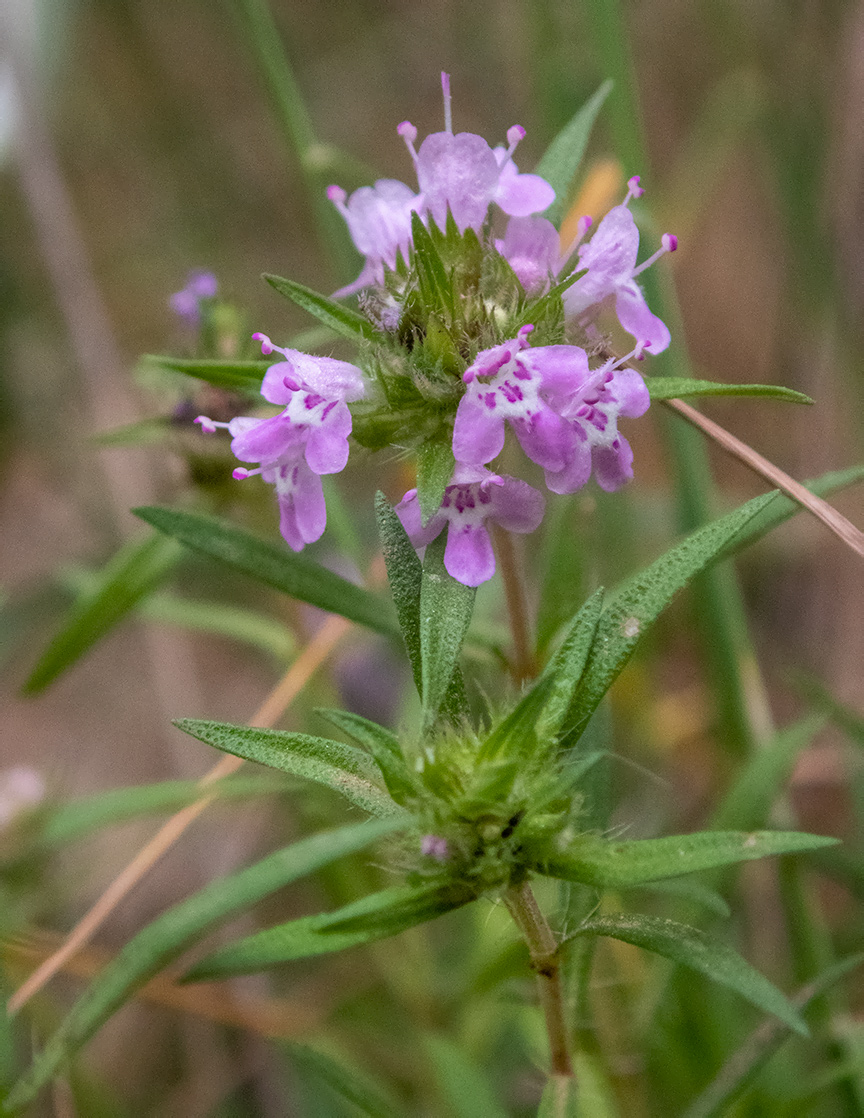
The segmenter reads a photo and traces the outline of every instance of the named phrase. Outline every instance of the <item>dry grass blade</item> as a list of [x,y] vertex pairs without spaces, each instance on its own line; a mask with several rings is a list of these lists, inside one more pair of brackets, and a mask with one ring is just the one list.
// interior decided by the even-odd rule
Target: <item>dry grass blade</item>
[[[234,990],[217,983],[206,986],[177,986],[167,975],[158,975],[135,993],[137,998],[147,1002],[262,1035],[283,1037],[304,1035],[315,1027],[326,1014],[332,992],[322,987],[320,983],[291,999],[253,996],[245,993],[240,999]],[[58,935],[38,930],[3,945],[2,952],[10,967],[26,969],[53,954],[60,939]],[[112,960],[111,953],[91,946],[63,964],[63,972],[76,978],[88,980],[99,974]]]
[[[114,880],[68,936],[60,948],[49,956],[9,999],[8,1007],[10,1014],[16,1012],[49,981],[90,938],[119,903],[216,798],[212,793],[203,796],[171,817]],[[250,720],[250,725],[267,728],[274,724],[351,627],[351,623],[339,616],[331,616],[321,627]],[[231,755],[222,758],[198,783],[205,788],[235,772],[244,762]]]
[[664,400],[665,405],[680,415],[710,437],[723,449],[799,503],[821,521],[844,543],[864,559],[864,534],[834,507],[814,494],[748,445],[680,399]]

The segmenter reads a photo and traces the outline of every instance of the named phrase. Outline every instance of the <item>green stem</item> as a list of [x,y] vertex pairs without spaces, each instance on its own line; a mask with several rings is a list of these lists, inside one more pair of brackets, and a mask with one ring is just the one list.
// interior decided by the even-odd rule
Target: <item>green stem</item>
[[565,1009],[558,944],[536,900],[528,882],[524,881],[519,885],[510,885],[504,895],[504,902],[527,944],[532,966],[537,975],[541,1004],[543,1008],[550,1047],[550,1074],[554,1077],[574,1078],[574,1073],[570,1049],[570,1038],[565,1019]]
[[347,281],[357,271],[357,256],[350,247],[346,227],[325,194],[331,172],[332,150],[318,140],[267,0],[232,0],[247,34],[248,41],[269,92],[278,121],[288,145],[295,152],[315,220],[318,236],[338,276]]

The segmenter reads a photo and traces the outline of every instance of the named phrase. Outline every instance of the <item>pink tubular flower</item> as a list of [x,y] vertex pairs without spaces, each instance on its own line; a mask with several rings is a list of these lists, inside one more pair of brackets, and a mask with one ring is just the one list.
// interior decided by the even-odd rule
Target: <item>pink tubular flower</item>
[[195,270],[189,273],[185,287],[171,295],[169,303],[173,311],[190,326],[196,326],[200,323],[201,311],[200,306],[201,300],[215,297],[218,290],[218,283],[216,278],[212,273],[201,270]]
[[365,388],[361,370],[349,363],[274,346],[266,335],[254,334],[266,355],[277,350],[286,359],[270,366],[263,379],[261,394],[268,402],[284,407],[278,415],[263,419],[241,416],[222,424],[200,415],[196,420],[208,434],[223,426],[232,435],[232,452],[243,462],[260,463],[256,469],[235,468],[234,477],[241,480],[259,473],[265,481],[275,485],[280,507],[280,528],[283,536],[295,552],[319,538],[325,529],[326,515],[320,475],[340,472],[347,462],[352,418],[346,402],[362,398]]
[[540,466],[555,473],[563,470],[572,457],[575,437],[570,425],[550,402],[551,398],[570,399],[590,377],[586,353],[578,347],[562,345],[530,349],[527,338],[534,326],[523,326],[515,339],[480,352],[462,378],[468,387],[458,406],[454,425],[453,450],[457,462],[475,466],[486,464],[500,453],[505,440],[505,420],[510,422],[525,453]]
[[515,149],[525,133],[521,126],[512,126],[507,133],[508,147],[492,149],[482,137],[468,132],[452,133],[449,75],[442,73],[445,108],[445,131],[428,135],[417,152],[414,146],[418,130],[409,122],[400,123],[398,131],[405,141],[415,165],[424,211],[429,213],[440,228],[444,229],[448,208],[461,233],[470,227],[479,232],[485,222],[490,204],[495,203],[506,213],[516,216],[525,216],[545,210],[555,199],[555,191],[541,176],[519,173],[512,158]]
[[572,317],[585,318],[587,309],[614,295],[617,316],[621,325],[650,354],[660,353],[668,347],[670,340],[669,328],[648,308],[644,295],[634,278],[663,255],[677,249],[677,238],[670,234],[663,235],[661,248],[640,266],[636,267],[639,245],[639,232],[628,206],[631,198],[643,194],[637,175],[628,182],[628,193],[623,203],[609,211],[599,224],[589,243],[580,247],[578,271],[587,269],[586,273],[563,294],[565,313]]
[[650,403],[650,397],[642,377],[633,369],[621,367],[624,362],[641,354],[641,346],[620,360],[612,360],[592,372],[580,390],[569,398],[556,401],[562,416],[568,423],[574,436],[573,453],[561,471],[545,471],[547,488],[556,493],[570,493],[582,487],[588,480],[593,469],[597,484],[606,491],[615,491],[633,477],[633,453],[627,439],[617,431],[617,423],[620,416],[636,418],[644,414]]
[[407,185],[397,180],[384,179],[377,181],[373,187],[362,187],[352,193],[346,204],[346,192],[337,186],[329,186],[327,195],[345,219],[355,246],[366,259],[362,270],[356,281],[335,292],[335,298],[352,294],[371,284],[381,285],[384,281],[384,267],[395,269],[399,251],[406,259],[411,242],[411,213],[420,207],[421,200]]
[[527,294],[539,294],[547,288],[551,278],[557,274],[562,265],[558,232],[548,219],[537,216],[512,217],[508,223],[503,239],[496,239],[495,248],[509,263]]
[[441,507],[424,528],[416,490],[409,490],[395,510],[415,548],[426,547],[449,524],[444,560],[445,568],[453,578],[469,586],[476,586],[492,577],[495,571],[495,559],[486,524],[488,520],[495,521],[508,531],[522,533],[532,532],[540,525],[545,507],[544,497],[525,482],[511,477],[501,477],[481,468],[457,465],[450,485],[446,488]]

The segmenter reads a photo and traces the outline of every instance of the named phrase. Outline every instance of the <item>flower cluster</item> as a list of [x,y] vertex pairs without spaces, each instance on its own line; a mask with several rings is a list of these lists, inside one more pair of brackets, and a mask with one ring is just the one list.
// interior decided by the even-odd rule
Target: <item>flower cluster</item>
[[[506,147],[493,148],[480,136],[452,131],[449,80],[444,74],[445,130],[427,136],[417,148],[417,129],[407,120],[397,127],[414,163],[418,187],[387,178],[348,195],[336,185],[327,194],[341,214],[364,261],[359,277],[333,297],[361,293],[360,307],[380,335],[380,346],[363,350],[368,379],[356,365],[276,347],[259,334],[265,354],[278,350],[285,358],[268,369],[261,390],[265,400],[283,409],[267,419],[239,417],[224,425],[199,416],[202,429],[229,428],[234,455],[258,468],[234,470],[236,478],[259,474],[277,487],[283,536],[295,551],[321,537],[326,519],[320,476],[345,467],[353,416],[347,405],[364,397],[363,419],[389,434],[366,444],[418,449],[425,442],[450,443],[455,466],[450,483],[435,493],[438,510],[424,524],[417,490],[408,491],[396,509],[415,547],[422,548],[447,527],[445,565],[452,577],[473,586],[492,576],[496,564],[487,528],[491,521],[510,531],[532,532],[543,518],[544,497],[525,482],[487,469],[502,450],[508,423],[527,457],[543,469],[548,490],[560,494],[575,492],[593,475],[603,490],[614,491],[632,477],[632,450],[617,426],[620,417],[640,417],[649,406],[649,390],[630,362],[666,349],[670,332],[648,306],[636,277],[659,257],[677,247],[676,237],[664,235],[659,251],[638,266],[639,234],[629,203],[643,193],[637,176],[629,181],[625,199],[606,214],[586,244],[591,218],[580,219],[576,240],[562,247],[556,227],[542,214],[556,198],[552,186],[538,175],[519,173],[513,155],[525,132],[519,125],[508,130]],[[605,305],[613,304],[620,326],[635,338],[632,353],[592,368],[585,349],[566,342],[567,335],[601,339],[594,322]],[[502,238],[491,236],[496,208],[509,218]],[[488,291],[489,275],[497,276],[498,289]]]

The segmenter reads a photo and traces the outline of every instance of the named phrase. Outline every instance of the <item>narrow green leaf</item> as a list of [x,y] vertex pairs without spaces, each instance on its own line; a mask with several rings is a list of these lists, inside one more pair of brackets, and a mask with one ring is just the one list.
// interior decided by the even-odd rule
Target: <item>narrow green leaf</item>
[[643,571],[635,575],[613,594],[601,616],[586,668],[567,717],[573,728],[564,743],[569,748],[578,739],[608,689],[626,665],[639,641],[678,590],[685,586],[719,554],[757,514],[764,510],[775,498],[776,494],[770,493],[759,497],[694,532]]
[[731,914],[731,908],[724,898],[715,890],[693,881],[678,878],[659,881],[655,881],[642,885],[631,887],[637,891],[657,894],[704,907],[723,919],[727,919]]
[[600,935],[618,939],[663,956],[703,974],[711,980],[735,991],[756,1007],[774,1015],[799,1034],[807,1036],[809,1031],[800,1014],[786,996],[731,948],[696,929],[671,920],[638,914],[621,914],[594,918],[584,923],[573,935]]
[[185,719],[174,722],[178,728],[194,737],[223,751],[330,787],[370,814],[383,817],[402,814],[402,810],[379,785],[380,773],[376,764],[366,753],[352,746],[304,734],[237,726],[216,722]]
[[[729,1113],[729,1107],[754,1081],[759,1072],[789,1037],[789,1029],[779,1021],[769,1020],[762,1023],[725,1062],[712,1081],[687,1108],[683,1118],[718,1118]],[[815,1000],[823,995],[834,985],[864,962],[864,954],[857,954],[835,964],[799,990],[790,1000],[798,1010],[804,1010]]]
[[646,377],[645,382],[648,388],[651,399],[657,401],[690,396],[726,396],[759,397],[782,400],[802,404],[814,404],[813,399],[805,394],[782,386],[758,384],[741,384],[707,381],[689,378],[665,377]]
[[396,1106],[383,1086],[371,1078],[367,1073],[346,1065],[328,1054],[304,1045],[282,1043],[282,1047],[286,1049],[292,1060],[317,1080],[323,1083],[340,1097],[351,1103],[369,1118],[403,1118],[404,1112]]
[[297,641],[286,624],[262,612],[218,601],[193,600],[164,592],[156,592],[139,603],[135,612],[145,618],[188,630],[210,634],[245,643],[272,657],[280,664],[287,664],[296,651]]
[[38,662],[23,688],[26,693],[33,694],[44,689],[82,656],[132,610],[135,605],[164,579],[182,556],[182,551],[174,541],[166,540],[157,534],[129,542],[109,562],[94,582],[92,589],[80,595],[68,612],[61,627]]
[[25,1106],[60,1067],[70,1059],[129,996],[220,921],[237,912],[243,911],[270,893],[338,859],[366,847],[400,827],[396,821],[369,821],[309,837],[273,854],[254,865],[210,884],[192,897],[176,905],[141,931],[112,961],[83,994],[6,1101],[6,1109],[11,1112]]
[[427,524],[429,520],[439,509],[444,496],[444,492],[453,475],[455,464],[451,443],[437,442],[425,442],[418,451],[417,466],[417,493],[423,525]]
[[812,715],[778,733],[750,758],[717,808],[711,820],[711,827],[720,830],[745,829],[763,826],[769,819],[771,807],[791,773],[799,753],[808,746],[827,722],[827,716]]
[[220,388],[242,391],[257,395],[260,391],[265,372],[273,360],[239,360],[191,359],[177,358],[166,355],[155,355],[149,354],[142,357],[141,361],[159,368],[199,379]]
[[381,726],[354,713],[342,710],[318,708],[317,712],[360,744],[368,749],[380,769],[389,792],[399,803],[403,803],[414,794],[416,790],[398,738],[390,731]]
[[[778,493],[740,532],[723,547],[716,557],[717,562],[736,554],[802,510],[802,506],[790,498]],[[818,496],[825,497],[832,493],[864,480],[864,464],[846,470],[829,472],[816,479],[810,479],[804,482],[805,487]]]
[[540,678],[501,722],[492,729],[482,744],[478,757],[478,766],[493,761],[511,762],[518,758],[536,758],[539,751],[548,752],[552,742],[549,738],[539,738],[538,726],[554,686],[552,677]]
[[452,284],[432,234],[418,213],[412,212],[412,262],[420,277],[424,306],[427,312],[434,310],[443,315],[447,321],[452,321],[454,313]]
[[575,616],[561,646],[545,667],[541,678],[553,679],[553,689],[542,714],[542,725],[537,732],[542,734],[555,735],[559,734],[567,716],[576,689],[580,682],[595,639],[604,601],[604,590],[602,586],[588,599]]
[[[40,847],[64,846],[109,825],[115,825],[143,815],[172,811],[196,800],[202,796],[202,786],[196,781],[167,781],[142,786],[114,789],[77,800],[73,800],[48,809],[41,823],[36,841]],[[285,791],[287,784],[282,780],[267,776],[237,776],[219,781],[207,789],[207,794],[223,799],[239,799]]]
[[265,274],[264,279],[278,292],[308,312],[338,335],[353,341],[375,341],[378,336],[377,332],[369,321],[355,311],[299,283],[273,275]]
[[422,694],[422,660],[420,634],[420,600],[422,577],[422,565],[397,515],[384,494],[379,491],[376,495],[375,504],[377,522],[391,591],[401,632],[409,656],[418,693]]
[[235,974],[255,972],[282,963],[340,951],[391,936],[443,914],[472,900],[474,895],[465,890],[429,885],[420,887],[398,886],[365,897],[334,912],[305,917],[262,931],[223,948],[202,960],[184,978],[188,981],[203,981]]
[[395,627],[391,612],[383,600],[305,557],[278,545],[265,541],[234,525],[202,513],[154,506],[134,509],[135,514],[165,534],[196,550],[215,558],[286,594],[364,625],[379,633],[394,634]]
[[448,1115],[454,1118],[507,1118],[506,1112],[502,1108],[495,1095],[494,1086],[486,1072],[471,1058],[463,1048],[447,1038],[436,1034],[427,1034],[423,1039],[423,1044],[432,1065],[436,1082]]
[[837,844],[837,839],[798,832],[757,831],[753,832],[704,832],[653,839],[611,842],[589,835],[576,839],[569,849],[538,863],[536,867],[542,873],[603,888],[626,887],[774,855],[814,850]]
[[565,214],[571,186],[582,161],[591,131],[600,109],[613,87],[613,82],[606,80],[556,136],[545,153],[535,171],[551,185],[557,194],[555,200],[542,215],[557,226]]
[[427,547],[423,567],[420,597],[420,639],[422,662],[423,732],[429,733],[436,723],[456,669],[464,638],[472,615],[475,597],[475,588],[466,586],[450,576],[443,565],[447,534],[443,532]]

